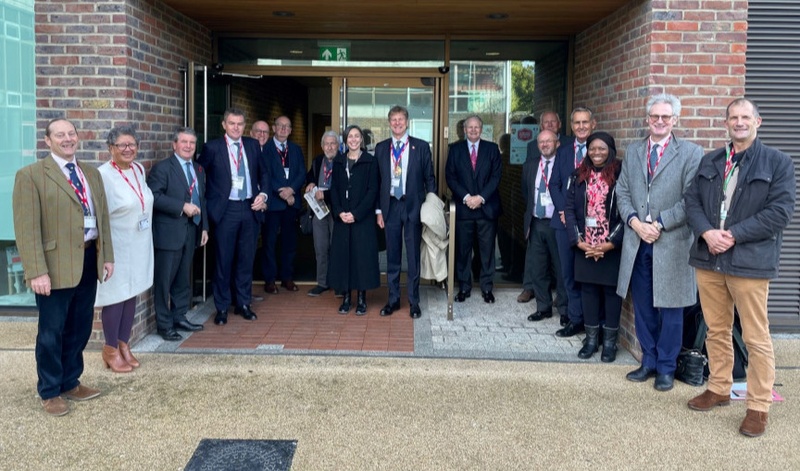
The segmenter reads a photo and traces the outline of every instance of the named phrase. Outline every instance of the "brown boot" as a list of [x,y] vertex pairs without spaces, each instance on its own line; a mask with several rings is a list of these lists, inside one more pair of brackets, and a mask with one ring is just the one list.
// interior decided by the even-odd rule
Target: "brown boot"
[[745,417],[739,429],[740,433],[749,437],[758,437],[764,434],[768,420],[768,413],[747,409]]
[[703,391],[703,393],[688,401],[688,408],[698,411],[708,411],[717,406],[728,406],[730,403],[730,397],[728,396],[717,394],[709,390]]
[[114,372],[121,373],[130,372],[134,369],[123,358],[120,353],[119,349],[106,345],[103,346],[102,357],[106,367],[111,369]]
[[133,368],[137,368],[140,366],[140,362],[133,356],[129,346],[126,342],[119,341],[118,344],[120,353],[125,361]]

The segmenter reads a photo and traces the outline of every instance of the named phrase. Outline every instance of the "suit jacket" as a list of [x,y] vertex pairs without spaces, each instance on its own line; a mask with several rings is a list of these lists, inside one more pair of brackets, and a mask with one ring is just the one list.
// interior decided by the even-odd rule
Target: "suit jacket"
[[[22,260],[26,282],[44,274],[49,274],[52,289],[72,288],[78,285],[83,274],[84,240],[83,209],[74,190],[51,155],[17,171],[13,193],[14,226],[17,245]],[[96,241],[98,281],[104,277],[103,264],[114,260],[105,191],[99,171],[93,166],[77,162],[89,186],[97,220],[98,237]]]
[[[469,141],[460,141],[450,146],[445,171],[447,185],[451,189],[456,206],[456,218],[465,220],[484,219],[496,220],[502,213],[502,208],[498,189],[502,172],[502,164],[498,146],[494,143],[480,139],[479,143],[476,167],[473,172],[470,156]],[[471,209],[464,204],[463,199],[468,194],[474,196],[480,195],[486,201],[478,210]]]
[[[190,188],[186,175],[185,168],[173,154],[167,158],[156,163],[152,168],[147,178],[147,182],[154,196],[153,236],[154,248],[162,250],[180,250],[183,246],[188,230],[196,230],[192,217],[183,214],[183,204],[191,202]],[[199,164],[191,162],[197,178],[196,189],[200,200],[201,216],[200,228],[207,231],[209,226],[207,213],[205,173]],[[200,244],[202,231],[196,231],[195,247]]]
[[[205,142],[197,161],[206,172],[206,200],[210,222],[217,224],[225,214],[232,186],[232,175],[230,167],[230,154],[224,137]],[[253,199],[260,193],[270,194],[269,169],[264,163],[258,141],[252,138],[244,136],[241,138],[248,163]],[[263,214],[255,211],[255,216],[258,221],[263,220]],[[267,204],[273,204],[271,197]]]
[[[420,220],[420,208],[426,197],[427,193],[436,191],[436,186],[430,147],[426,141],[408,136],[408,163],[405,192],[406,200],[406,206],[409,218],[418,221]],[[376,145],[375,152],[379,165],[381,181],[378,203],[384,218],[388,217],[391,194],[392,149],[394,140],[390,138],[380,142]]]
[[[526,208],[524,216],[525,240],[528,240],[530,229],[531,220],[536,207],[536,202],[535,198],[538,191],[536,179],[541,159],[541,153],[534,159],[527,159],[523,165],[521,190],[522,190],[523,199],[526,203]],[[552,185],[554,168],[550,170],[550,176],[549,185]],[[554,208],[553,218],[557,218],[558,215]],[[548,191],[553,192],[552,186],[550,186]],[[552,164],[555,168],[555,157]]]
[[566,210],[566,197],[571,176],[575,170],[574,159],[575,159],[574,146],[575,138],[570,136],[566,144],[562,143],[557,150],[555,159],[549,182],[550,193],[554,206],[554,215],[551,220],[551,227],[561,230],[566,230],[565,226],[561,221],[558,213]]
[[[654,307],[683,307],[696,303],[696,289],[694,269],[689,265],[689,252],[693,239],[687,218],[683,196],[694,178],[703,155],[703,148],[693,143],[678,139],[674,135],[666,147],[650,184],[650,211],[654,220],[660,219],[665,228],[653,246],[653,286]],[[617,200],[620,214],[625,223],[635,213],[642,222],[647,215],[648,177],[647,162],[649,158],[647,154],[648,138],[633,142],[627,149],[620,178],[617,184]],[[627,294],[635,259],[642,239],[626,223],[617,293],[624,298]]]
[[268,207],[268,211],[280,211],[285,210],[288,206],[285,200],[281,199],[278,190],[285,187],[291,187],[295,193],[295,199],[294,208],[299,209],[302,207],[302,188],[306,177],[305,158],[302,151],[299,146],[289,141],[286,142],[288,151],[287,160],[289,171],[289,175],[287,179],[281,158],[274,144],[274,140],[270,139],[264,147],[264,160],[270,170],[271,176],[271,190]]

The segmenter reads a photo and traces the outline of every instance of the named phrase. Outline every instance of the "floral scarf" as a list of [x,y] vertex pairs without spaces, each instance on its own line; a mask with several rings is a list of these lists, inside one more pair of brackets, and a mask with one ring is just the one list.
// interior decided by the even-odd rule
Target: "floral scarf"
[[606,213],[606,200],[610,190],[608,185],[602,178],[600,171],[593,171],[587,181],[586,198],[586,218],[595,218],[597,223],[596,227],[585,227],[585,242],[593,246],[598,245],[607,241],[609,234],[609,219]]

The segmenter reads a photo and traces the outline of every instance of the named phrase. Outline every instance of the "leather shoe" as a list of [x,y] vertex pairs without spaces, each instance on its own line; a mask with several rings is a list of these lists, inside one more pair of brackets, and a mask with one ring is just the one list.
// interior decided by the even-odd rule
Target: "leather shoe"
[[727,406],[731,404],[730,396],[717,394],[707,389],[703,393],[688,401],[688,407],[693,410],[706,412],[717,406]]
[[490,291],[486,291],[488,292],[482,292],[483,299],[485,303],[493,303],[495,302],[495,298],[492,292]]
[[534,298],[534,294],[532,291],[528,290],[523,290],[521,294],[517,297],[517,302],[520,303],[526,303],[530,301]]
[[556,331],[555,336],[563,338],[571,337],[577,334],[585,331],[584,323],[575,324],[569,321],[565,327]]
[[626,379],[633,382],[643,382],[652,377],[656,376],[656,369],[651,369],[642,365],[637,369],[628,373],[626,376]]
[[463,302],[472,295],[471,294],[471,293],[467,291],[462,290],[457,293],[455,297],[455,302]]
[[414,319],[420,318],[421,316],[421,310],[418,304],[411,304],[410,309],[410,317]]
[[251,310],[249,305],[245,305],[235,308],[234,313],[242,316],[245,320],[252,321],[257,319],[256,314]]
[[741,424],[739,431],[742,434],[749,437],[758,437],[764,434],[768,420],[768,413],[749,409],[747,409],[745,418]]
[[560,317],[560,325],[563,327],[567,326],[568,323],[569,325],[569,318],[567,315],[561,314]]
[[167,330],[159,330],[158,333],[165,341],[179,341],[184,339],[174,328]]
[[177,330],[192,331],[200,331],[204,329],[203,325],[193,323],[187,320],[183,320],[174,324],[174,328]]
[[218,325],[223,325],[227,324],[227,311],[224,311],[218,310],[215,316],[214,324]]
[[657,374],[654,384],[654,388],[659,391],[664,392],[668,391],[672,389],[674,384],[674,374]]
[[278,288],[274,282],[270,283],[266,283],[264,289],[265,292],[269,294],[276,294],[280,293]]
[[382,308],[380,312],[380,316],[389,316],[400,308],[400,302],[399,301],[392,303],[388,303]]
[[543,312],[537,311],[527,317],[528,321],[536,322],[541,321],[547,318],[552,318],[552,315],[553,317],[552,311]]
[[66,415],[69,411],[69,406],[67,402],[59,396],[57,396],[46,400],[42,400],[42,405],[46,413],[52,416],[61,416]]
[[288,290],[289,291],[298,291],[299,289],[297,285],[291,280],[286,280],[281,282],[281,286]]
[[92,399],[99,396],[102,392],[100,390],[92,388],[80,384],[72,389],[63,393],[62,392],[62,396],[69,400],[76,401],[84,401]]

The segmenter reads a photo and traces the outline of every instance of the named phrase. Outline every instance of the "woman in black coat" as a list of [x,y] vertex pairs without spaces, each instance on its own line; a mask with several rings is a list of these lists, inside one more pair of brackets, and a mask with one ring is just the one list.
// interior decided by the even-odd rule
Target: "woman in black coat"
[[587,155],[572,177],[568,189],[565,210],[567,234],[575,252],[575,280],[581,284],[581,297],[587,338],[577,356],[584,359],[590,358],[599,348],[600,312],[601,302],[604,307],[605,319],[602,361],[611,362],[615,361],[617,349],[616,345],[622,300],[616,293],[624,226],[615,203],[615,188],[621,169],[621,162],[616,159],[616,150],[614,138],[606,132],[595,132],[587,138]]
[[344,293],[343,301],[338,312],[345,315],[351,310],[351,290],[355,289],[358,293],[356,315],[365,315],[367,310],[366,297],[366,289],[376,289],[380,285],[377,242],[376,201],[380,184],[377,158],[363,150],[363,134],[358,126],[350,125],[344,133],[347,151],[345,156],[337,156],[333,168],[331,197],[334,222],[328,277],[331,286],[335,291]]

